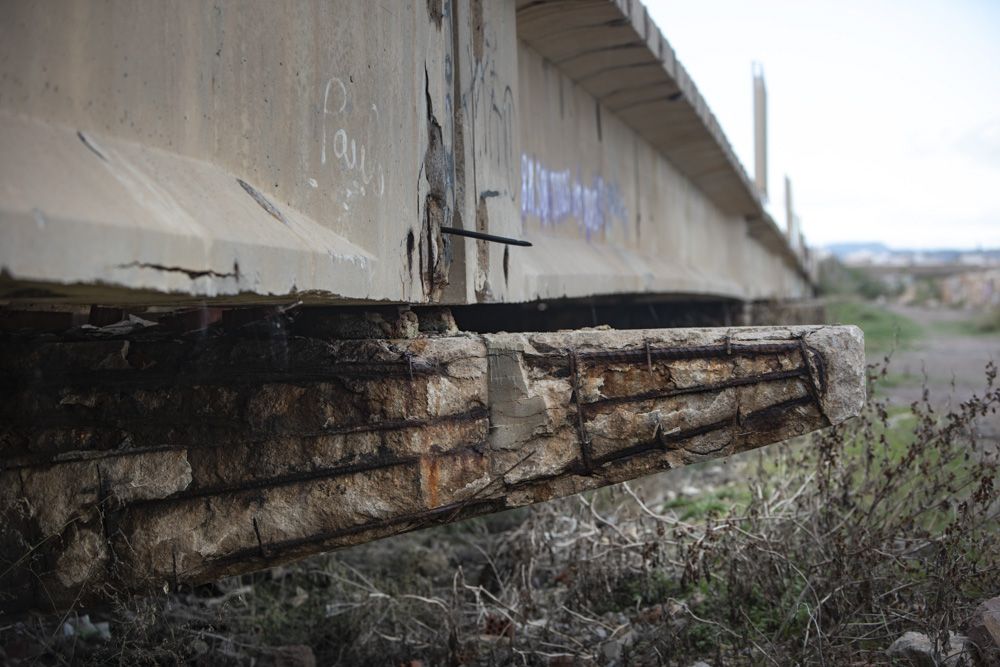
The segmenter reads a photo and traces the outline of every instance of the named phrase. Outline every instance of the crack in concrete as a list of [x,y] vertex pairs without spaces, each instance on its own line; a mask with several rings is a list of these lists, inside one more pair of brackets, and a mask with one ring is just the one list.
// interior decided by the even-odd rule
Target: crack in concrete
[[135,261],[130,263],[117,265],[114,267],[119,269],[140,268],[151,269],[159,271],[175,273],[183,273],[193,280],[198,278],[207,277],[225,279],[230,278],[239,279],[239,273],[235,266],[233,272],[222,273],[212,270],[197,270],[180,267],[167,266],[161,264]]

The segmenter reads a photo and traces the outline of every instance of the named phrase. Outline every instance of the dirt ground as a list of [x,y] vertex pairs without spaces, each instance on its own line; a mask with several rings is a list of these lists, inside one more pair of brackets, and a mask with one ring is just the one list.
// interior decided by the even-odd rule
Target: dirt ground
[[[888,308],[899,315],[909,318],[921,327],[923,334],[907,347],[893,352],[890,364],[890,381],[880,388],[895,406],[905,406],[921,398],[925,376],[932,404],[942,409],[966,400],[973,394],[982,395],[985,385],[985,366],[991,360],[1000,364],[1000,335],[962,333],[959,324],[975,319],[980,313],[964,310],[895,305]],[[990,415],[980,421],[981,435],[1000,440],[1000,415]]]

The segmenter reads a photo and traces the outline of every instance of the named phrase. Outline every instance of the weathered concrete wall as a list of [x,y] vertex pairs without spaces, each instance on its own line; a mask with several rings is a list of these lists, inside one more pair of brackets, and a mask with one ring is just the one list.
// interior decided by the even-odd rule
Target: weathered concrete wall
[[[400,339],[342,339],[349,330],[325,317],[292,326],[246,327],[239,335],[182,337],[142,330],[78,330],[59,337],[4,337],[0,360],[0,613],[33,606],[52,607],[208,580],[395,533],[541,501],[764,445],[841,421],[857,413],[864,399],[863,341],[856,327],[689,329],[481,335],[451,334]],[[391,328],[398,333],[416,334],[417,320],[408,311]]]
[[805,296],[811,289],[806,278],[789,266],[785,257],[776,254],[750,236],[745,216],[725,212],[646,140],[553,64],[523,42],[519,50],[519,86],[522,123],[521,203],[524,235],[536,242],[536,247],[518,253],[511,280],[522,278],[530,284],[525,291],[550,297],[601,293],[683,292],[749,299]]
[[[380,4],[342,0],[320,3],[182,3],[81,2],[57,9],[25,0],[0,3],[0,296],[59,302],[184,302],[214,296],[233,302],[277,300],[475,303],[629,292],[690,293],[742,298],[795,297],[809,290],[796,257],[768,219],[714,119],[641,4],[633,0],[585,3],[517,3],[513,0],[414,0]],[[554,210],[536,197],[540,180],[561,180],[590,204]],[[441,234],[448,226],[531,240],[535,247],[519,248]],[[591,57],[574,55],[583,43],[596,45]]]
[[319,3],[185,3],[82,2],[59,8],[24,0],[0,5],[0,183],[0,261],[5,272],[24,281],[100,283],[208,296],[244,293],[285,296],[310,291],[359,299],[428,300],[437,292],[447,268],[438,226],[451,223],[454,201],[452,22],[441,17],[441,2],[366,3],[343,0]]

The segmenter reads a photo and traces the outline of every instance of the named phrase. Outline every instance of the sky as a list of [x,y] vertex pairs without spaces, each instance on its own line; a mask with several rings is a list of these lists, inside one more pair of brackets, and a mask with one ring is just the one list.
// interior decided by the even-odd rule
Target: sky
[[769,208],[781,225],[784,221],[784,174],[791,176],[794,206],[810,246],[844,242],[882,242],[899,249],[1000,247],[1000,0],[686,0],[645,0],[648,9],[716,116],[749,174],[753,168],[753,112],[752,63],[763,65],[768,96],[769,170]]

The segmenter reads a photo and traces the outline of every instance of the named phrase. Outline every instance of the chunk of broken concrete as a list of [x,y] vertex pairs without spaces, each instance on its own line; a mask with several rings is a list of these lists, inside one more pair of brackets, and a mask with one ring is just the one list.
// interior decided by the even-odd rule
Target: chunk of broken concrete
[[973,644],[980,659],[986,667],[1000,667],[1000,596],[985,601],[976,608],[967,626],[967,634]]
[[915,667],[971,667],[972,663],[971,643],[967,637],[950,633],[948,643],[936,650],[934,644],[926,634],[909,631],[894,641],[887,651],[889,657]]

